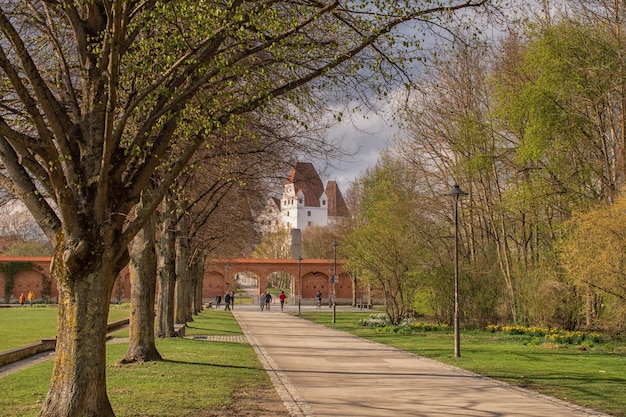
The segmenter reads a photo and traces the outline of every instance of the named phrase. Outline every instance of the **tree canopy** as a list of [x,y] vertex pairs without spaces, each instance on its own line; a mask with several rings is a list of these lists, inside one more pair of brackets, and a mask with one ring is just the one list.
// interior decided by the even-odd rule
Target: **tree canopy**
[[[393,84],[395,74],[403,77],[402,61],[413,56],[422,40],[417,31],[399,31],[399,26],[414,23],[414,30],[444,26],[457,10],[486,6],[485,0],[452,0],[444,2],[331,2],[203,1],[103,1],[9,0],[0,4],[0,70],[2,94],[0,116],[0,185],[23,201],[55,248],[52,272],[59,289],[59,327],[55,365],[48,395],[40,416],[110,416],[114,415],[106,393],[104,357],[108,304],[116,275],[128,261],[127,248],[200,147],[211,147],[210,138],[222,134],[239,141],[245,125],[244,115],[256,110],[291,109],[281,115],[297,124],[297,110],[305,110],[319,93],[338,88],[369,93]],[[153,180],[157,184],[133,217],[129,215]]]

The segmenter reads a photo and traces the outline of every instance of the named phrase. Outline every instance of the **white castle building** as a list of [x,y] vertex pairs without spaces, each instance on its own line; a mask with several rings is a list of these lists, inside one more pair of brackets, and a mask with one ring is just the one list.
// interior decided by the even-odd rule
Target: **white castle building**
[[292,169],[284,185],[282,196],[278,198],[272,198],[269,203],[263,221],[265,229],[273,230],[280,225],[289,229],[298,229],[303,230],[310,226],[327,226],[339,218],[347,216],[347,206],[336,182],[329,180],[325,188],[312,163],[298,162]]

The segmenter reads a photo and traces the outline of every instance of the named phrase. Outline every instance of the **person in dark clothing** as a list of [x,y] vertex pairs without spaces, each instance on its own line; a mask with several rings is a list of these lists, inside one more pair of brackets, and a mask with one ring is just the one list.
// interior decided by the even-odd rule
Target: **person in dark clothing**
[[222,299],[221,294],[217,294],[215,301],[216,305],[216,309],[218,309],[220,308]]
[[227,292],[225,295],[224,299],[225,305],[225,310],[231,311],[230,305],[231,301],[231,297],[230,293]]
[[272,300],[272,296],[271,293],[267,292],[265,296],[265,302],[266,308],[269,312],[270,308],[270,304]]

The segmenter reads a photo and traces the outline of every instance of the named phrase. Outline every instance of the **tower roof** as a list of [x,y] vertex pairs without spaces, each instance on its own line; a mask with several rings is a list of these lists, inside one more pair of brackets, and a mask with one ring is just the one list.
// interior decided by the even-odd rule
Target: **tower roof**
[[348,211],[347,206],[336,181],[331,180],[327,184],[326,190],[325,191],[328,202],[328,217],[345,217],[348,215]]
[[303,192],[305,200],[305,206],[314,207],[320,207],[320,198],[324,191],[324,186],[319,176],[312,163],[301,162],[297,162],[291,171],[286,183],[290,183],[294,184],[296,195],[299,191]]

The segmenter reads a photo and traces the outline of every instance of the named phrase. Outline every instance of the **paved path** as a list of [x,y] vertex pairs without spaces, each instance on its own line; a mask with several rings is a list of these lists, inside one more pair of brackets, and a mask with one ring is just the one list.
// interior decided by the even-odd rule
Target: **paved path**
[[573,417],[606,415],[470,373],[441,363],[369,341],[283,313],[274,306],[269,313],[250,308],[238,308],[233,312],[273,381],[281,397],[294,417],[394,416],[445,417],[458,416]]

